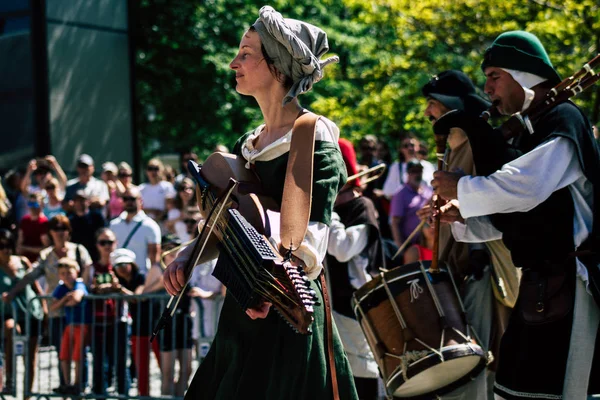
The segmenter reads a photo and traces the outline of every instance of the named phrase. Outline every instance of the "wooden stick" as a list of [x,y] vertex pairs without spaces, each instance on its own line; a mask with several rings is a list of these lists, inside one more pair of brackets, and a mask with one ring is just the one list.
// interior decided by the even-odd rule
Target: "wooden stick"
[[[418,232],[419,232],[426,222],[426,220],[422,220],[419,225],[415,228],[405,241],[402,244],[392,258],[392,260],[396,259],[400,254],[407,246]],[[381,271],[384,268],[380,268]],[[388,270],[384,271],[382,272],[388,272],[386,271]]]
[[[440,213],[438,212],[434,219],[434,241],[432,259],[429,270],[435,272],[439,270],[438,262],[439,254],[439,243],[440,221]],[[438,171],[444,171],[444,158],[446,147],[447,135],[435,135],[436,149],[438,162],[437,167]],[[434,194],[434,205],[435,209],[439,210],[441,203],[440,197]]]

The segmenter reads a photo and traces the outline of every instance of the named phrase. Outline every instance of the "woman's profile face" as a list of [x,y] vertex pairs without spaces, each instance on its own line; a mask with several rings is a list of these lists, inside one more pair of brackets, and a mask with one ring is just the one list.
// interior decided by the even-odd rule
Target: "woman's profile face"
[[261,91],[268,91],[273,84],[279,84],[271,72],[266,61],[263,56],[261,48],[261,42],[258,33],[254,31],[247,31],[243,36],[240,44],[238,53],[230,64],[230,68],[236,72],[236,91],[241,94],[246,95],[254,95]]

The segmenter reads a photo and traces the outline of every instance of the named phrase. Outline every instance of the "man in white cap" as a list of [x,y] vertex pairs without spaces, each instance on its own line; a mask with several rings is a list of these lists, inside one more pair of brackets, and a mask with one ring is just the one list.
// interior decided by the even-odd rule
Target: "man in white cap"
[[76,166],[78,177],[68,181],[65,196],[65,200],[72,202],[76,192],[80,190],[84,191],[88,198],[97,198],[100,207],[103,207],[109,201],[109,194],[107,185],[103,181],[98,179],[93,176],[94,172],[94,160],[89,154],[82,154],[78,157]]

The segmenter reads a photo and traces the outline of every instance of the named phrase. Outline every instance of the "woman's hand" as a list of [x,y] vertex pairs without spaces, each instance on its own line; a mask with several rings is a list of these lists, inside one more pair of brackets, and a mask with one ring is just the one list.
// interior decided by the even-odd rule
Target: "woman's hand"
[[178,294],[186,284],[185,272],[185,262],[176,260],[169,264],[167,268],[163,274],[164,284],[166,290],[170,295],[174,296]]
[[115,275],[111,273],[112,277],[111,288],[112,291],[116,292],[120,292],[121,290],[121,285],[118,279]]
[[253,320],[266,318],[272,305],[272,303],[264,301],[260,303],[254,308],[249,308],[246,310],[246,314]]

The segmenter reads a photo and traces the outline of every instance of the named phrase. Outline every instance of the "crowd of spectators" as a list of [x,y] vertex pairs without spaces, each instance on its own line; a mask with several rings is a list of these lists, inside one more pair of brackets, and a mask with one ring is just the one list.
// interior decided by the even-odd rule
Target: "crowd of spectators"
[[[194,338],[214,336],[214,322],[218,316],[213,301],[224,289],[212,275],[214,261],[195,268],[190,284],[174,318],[174,324],[150,345],[149,337],[164,307],[161,254],[196,237],[202,219],[195,202],[195,183],[187,171],[188,160],[199,161],[195,153],[187,151],[180,154],[180,174],[157,158],[150,159],[145,168],[146,182],[136,185],[131,166],[125,162],[104,162],[96,178],[95,162],[91,156],[82,153],[77,159],[75,178],[69,180],[57,160],[51,156],[31,160],[24,171],[13,170],[4,175],[0,191],[0,284],[3,297],[4,339],[4,359],[11,360],[13,331],[46,341],[57,349],[60,383],[54,390],[61,394],[76,394],[89,390],[96,394],[105,395],[110,385],[120,394],[128,395],[133,378],[137,380],[138,396],[149,396],[149,367],[152,352],[161,370],[161,390],[163,395],[183,396],[189,380],[193,353],[203,353]],[[362,188],[364,195],[372,199],[378,212],[380,227],[388,256],[393,255],[421,223],[415,212],[430,201],[432,192],[430,184],[435,167],[428,161],[428,146],[411,135],[404,135],[399,142],[396,161],[387,143],[367,134],[356,146],[362,170],[386,164],[385,174]],[[433,229],[426,225],[412,237],[402,257],[394,261],[397,265],[431,257]],[[5,380],[0,379],[6,393],[14,392],[14,374],[11,363],[4,363]],[[34,365],[39,340],[29,340],[30,365]],[[36,294],[51,296],[54,300],[29,304]],[[127,340],[131,345],[131,355],[116,349]],[[36,320],[29,332],[24,332],[26,316]],[[35,373],[32,367],[28,384],[30,389]],[[86,351],[92,355],[91,367],[87,365]],[[177,253],[166,254],[166,264]],[[20,315],[11,315],[15,305]],[[200,320],[193,320],[191,315],[202,315]],[[76,370],[72,380],[71,367]]]
[[[196,237],[202,218],[195,204],[195,184],[187,172],[187,161],[198,159],[195,153],[187,151],[180,155],[181,174],[157,159],[151,159],[146,166],[146,182],[134,182],[132,167],[125,162],[103,162],[101,171],[96,171],[94,158],[82,153],[76,161],[76,177],[69,180],[54,156],[32,159],[24,169],[10,171],[4,175],[0,187],[0,290],[3,299],[1,313],[4,325],[1,342],[4,355],[0,359],[0,390],[6,394],[14,394],[15,382],[12,359],[14,334],[29,336],[29,380],[26,385],[30,393],[35,376],[35,360],[40,342],[56,349],[59,379],[52,391],[65,395],[76,395],[87,391],[104,396],[111,385],[117,394],[128,395],[134,379],[137,383],[137,396],[149,396],[151,353],[161,369],[161,395],[182,396],[190,379],[192,357],[199,352],[198,338],[214,334],[214,326],[217,316],[214,300],[223,292],[220,283],[211,275],[214,263],[199,266],[170,328],[160,333],[158,339],[150,343],[150,336],[168,300],[162,281],[161,253]],[[36,296],[47,296],[47,301],[35,300]],[[203,316],[195,321],[194,315]],[[27,318],[34,322],[26,325]]]
[[[382,164],[386,166],[385,171],[382,176],[363,187],[363,194],[372,200],[378,213],[378,220],[386,254],[389,259],[396,254],[396,250],[401,247],[405,249],[393,261],[393,266],[397,266],[421,259],[426,260],[430,259],[432,242],[427,236],[429,232],[423,232],[430,227],[419,228],[421,222],[416,212],[431,201],[432,194],[431,181],[436,168],[429,160],[429,150],[427,144],[409,133],[400,136],[396,160],[393,160],[389,147],[385,141],[380,141],[375,135],[367,135],[360,140],[357,147],[359,158],[360,169],[364,170]],[[415,254],[420,257],[415,260]],[[410,236],[416,230],[415,234]]]

